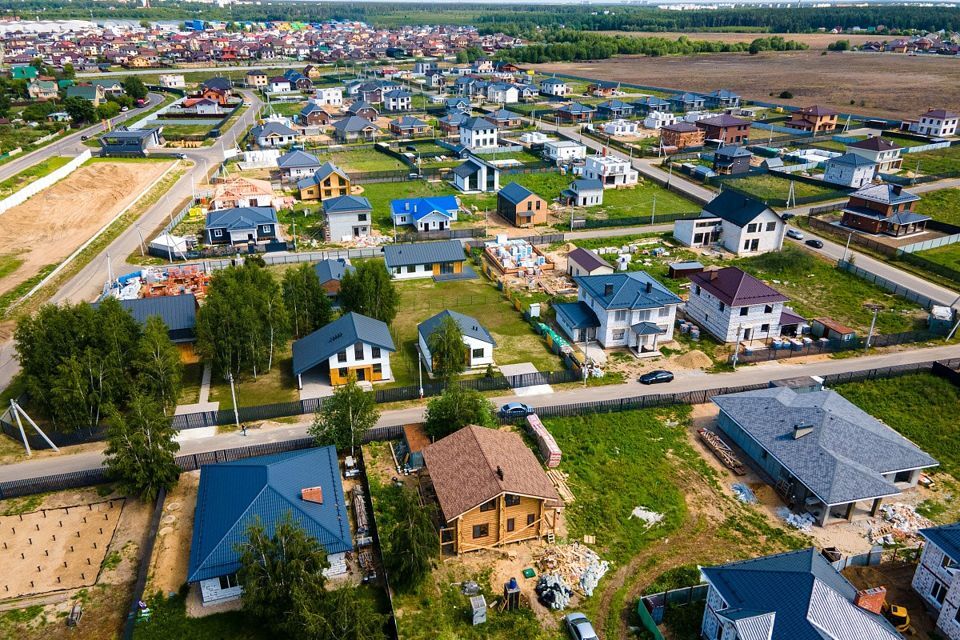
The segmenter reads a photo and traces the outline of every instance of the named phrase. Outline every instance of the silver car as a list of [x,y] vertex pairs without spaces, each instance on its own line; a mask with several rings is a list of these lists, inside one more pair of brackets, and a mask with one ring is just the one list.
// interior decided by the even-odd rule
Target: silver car
[[564,617],[568,632],[573,640],[598,640],[598,637],[591,623],[583,613],[577,612],[573,612]]

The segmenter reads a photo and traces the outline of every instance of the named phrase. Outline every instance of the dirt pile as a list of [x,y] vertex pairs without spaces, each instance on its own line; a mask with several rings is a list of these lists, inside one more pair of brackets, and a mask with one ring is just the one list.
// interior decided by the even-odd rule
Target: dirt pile
[[685,369],[706,369],[712,366],[713,362],[706,354],[699,350],[692,350],[677,357],[674,362]]

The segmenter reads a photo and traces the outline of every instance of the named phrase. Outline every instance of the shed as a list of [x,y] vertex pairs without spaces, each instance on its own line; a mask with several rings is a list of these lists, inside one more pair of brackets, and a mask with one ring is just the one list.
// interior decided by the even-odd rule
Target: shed
[[819,338],[823,337],[828,339],[843,342],[848,342],[856,339],[856,334],[855,330],[827,317],[822,317],[813,319],[811,326],[811,332],[815,337]]
[[668,277],[674,279],[681,279],[694,274],[704,271],[704,265],[697,261],[686,261],[668,264],[669,268]]
[[588,249],[578,247],[567,253],[567,272],[569,276],[597,275],[610,274],[614,272],[614,267],[593,251]]
[[401,440],[393,444],[394,454],[400,468],[407,472],[412,472],[421,469],[424,465],[422,451],[432,443],[420,424],[409,424],[402,427],[402,436]]

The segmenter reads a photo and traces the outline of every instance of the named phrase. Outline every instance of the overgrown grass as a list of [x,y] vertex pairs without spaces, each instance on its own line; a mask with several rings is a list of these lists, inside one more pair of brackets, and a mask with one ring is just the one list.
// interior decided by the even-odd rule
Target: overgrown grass
[[[255,379],[251,374],[234,382],[237,406],[242,407],[265,405],[292,401],[296,401],[299,397],[291,367],[292,357],[290,351],[286,350],[275,355],[273,366],[270,371],[260,373]],[[229,382],[214,373],[211,384],[209,401],[218,402],[221,410],[230,409],[234,406]]]
[[193,640],[222,640],[227,637],[236,640],[265,640],[275,636],[268,630],[262,629],[256,620],[246,615],[241,611],[233,611],[196,618],[187,617],[185,605],[185,591],[169,599],[158,593],[148,599],[148,605],[152,612],[151,619],[135,625],[134,636],[135,640],[167,640],[171,638],[189,638]]
[[[781,201],[786,199],[789,193],[791,180],[769,173],[730,180],[728,184],[763,201]],[[818,198],[827,199],[841,196],[835,187],[813,184],[794,179],[794,194],[796,198]]]
[[326,153],[316,152],[320,162],[331,161],[347,173],[354,172],[370,172],[407,170],[408,166],[395,158],[371,148],[359,148],[357,149],[348,149]]
[[960,271],[960,244],[952,244],[920,252],[916,255],[938,264]]
[[960,172],[960,146],[952,146],[946,148],[906,155],[904,159],[904,168],[911,171],[916,171],[918,161],[921,175],[939,175],[949,173]]
[[23,260],[15,254],[4,254],[0,256],[0,279],[14,272],[23,264]]
[[924,193],[922,198],[915,206],[917,212],[929,216],[938,221],[960,226],[960,189],[954,188]]

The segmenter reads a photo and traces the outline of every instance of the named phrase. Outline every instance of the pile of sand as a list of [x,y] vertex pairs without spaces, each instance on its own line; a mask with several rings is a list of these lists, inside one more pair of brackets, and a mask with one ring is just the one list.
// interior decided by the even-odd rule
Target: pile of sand
[[713,364],[712,360],[700,350],[692,350],[677,357],[674,361],[677,365],[686,369],[705,369],[711,367]]

